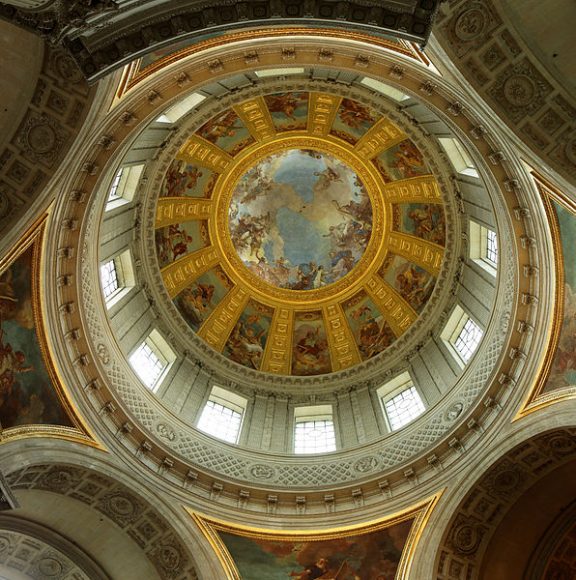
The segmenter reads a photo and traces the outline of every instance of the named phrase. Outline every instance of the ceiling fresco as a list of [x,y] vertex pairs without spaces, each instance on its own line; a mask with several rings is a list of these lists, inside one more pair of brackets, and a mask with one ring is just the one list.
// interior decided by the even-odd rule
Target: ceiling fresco
[[354,268],[367,246],[372,227],[371,203],[362,183],[349,167],[332,156],[311,150],[292,149],[280,152],[262,160],[241,177],[234,190],[229,212],[229,227],[234,247],[247,268],[271,285],[298,290],[308,290],[325,286],[340,279]]
[[253,98],[223,110],[201,125],[182,147],[165,174],[157,202],[155,239],[158,262],[168,294],[191,329],[214,349],[237,364],[268,373],[303,376],[326,374],[348,368],[381,354],[420,318],[437,284],[443,260],[446,235],[446,214],[438,182],[415,143],[387,117],[359,102],[329,94],[293,91]]

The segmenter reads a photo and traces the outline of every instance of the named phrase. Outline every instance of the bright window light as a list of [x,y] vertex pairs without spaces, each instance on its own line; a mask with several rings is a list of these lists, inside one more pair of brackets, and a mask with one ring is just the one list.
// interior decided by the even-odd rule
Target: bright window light
[[127,165],[120,168],[115,175],[110,187],[106,207],[107,211],[113,209],[129,202],[132,200],[137,189],[140,179],[145,167],[144,163],[136,165]]
[[230,443],[237,443],[239,438],[242,421],[246,406],[246,399],[232,392],[217,386],[213,386],[209,397],[203,409],[197,425],[198,428],[208,434]]
[[102,288],[107,308],[109,309],[115,304],[122,300],[135,285],[135,276],[131,257],[130,250],[126,250],[100,265],[100,276]]
[[498,248],[496,232],[487,229],[486,234],[486,250],[485,254],[486,256],[486,260],[495,266],[498,260]]
[[206,99],[206,96],[199,93],[192,93],[192,94],[184,98],[164,111],[164,113],[157,118],[155,122],[166,123],[175,123],[199,104]]
[[295,423],[294,434],[294,452],[298,454],[313,454],[329,452],[336,450],[336,441],[331,405],[316,405],[318,406],[297,407],[294,412]]
[[336,444],[333,420],[312,420],[307,421],[297,422],[295,426],[295,440],[294,451],[298,454],[313,454],[333,451],[336,450]]
[[420,415],[425,411],[425,407],[419,394],[415,387],[411,386],[390,399],[383,402],[385,411],[391,430],[396,430],[408,424]]
[[470,254],[470,258],[485,270],[495,276],[497,272],[498,254],[498,243],[496,231],[490,229],[471,220],[469,226]]
[[463,147],[458,139],[450,137],[451,138],[440,138],[438,139],[454,168],[460,174],[478,178],[479,175],[466,149]]
[[198,424],[198,428],[206,433],[223,440],[232,443],[237,443],[239,433],[242,419],[242,414],[230,408],[216,402],[208,400],[204,408]]
[[466,364],[469,361],[479,344],[483,334],[482,329],[469,317],[457,336],[454,341],[454,347]]
[[146,386],[153,390],[156,390],[169,367],[176,359],[175,355],[158,331],[153,330],[144,341],[137,348],[128,359],[134,370]]
[[256,71],[254,71],[256,75],[261,78],[277,76],[285,76],[289,75],[304,74],[305,68],[291,67],[289,68],[281,68],[267,69]]
[[101,279],[102,287],[105,299],[107,299],[114,295],[120,289],[119,268],[113,259],[101,265]]
[[119,198],[118,190],[124,169],[125,168],[120,168],[116,174],[110,188],[108,200],[110,201]]
[[389,97],[398,102],[411,98],[401,91],[393,87],[375,79],[369,77],[365,77],[359,82],[362,84],[380,93]]

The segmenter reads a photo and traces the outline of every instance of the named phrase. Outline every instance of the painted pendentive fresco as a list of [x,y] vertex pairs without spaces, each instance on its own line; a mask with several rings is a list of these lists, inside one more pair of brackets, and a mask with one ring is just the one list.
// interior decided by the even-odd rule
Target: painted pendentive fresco
[[434,289],[436,282],[436,278],[422,268],[402,257],[393,254],[393,260],[386,263],[386,269],[379,272],[380,276],[401,295],[416,312],[420,312],[428,301]]
[[202,275],[186,288],[174,299],[174,303],[187,323],[193,330],[197,332],[219,303],[232,287],[232,283],[220,267],[216,267]]
[[273,310],[265,306],[254,301],[250,301],[237,322],[232,331],[224,350],[224,354],[232,360],[244,366],[259,370],[273,314]]
[[340,138],[352,144],[354,144],[368,131],[377,120],[376,112],[372,109],[356,101],[344,98],[342,100],[334,121],[331,132],[335,136]]
[[564,298],[562,323],[556,351],[548,380],[543,391],[549,391],[560,388],[576,385],[576,262],[573,255],[576,244],[576,216],[560,205],[555,203],[554,206],[558,219],[563,257],[564,279]]
[[73,426],[54,389],[52,381],[44,361],[36,328],[33,292],[33,251],[30,247],[6,270],[0,274],[0,424],[3,429],[33,424],[47,424]]
[[352,331],[360,352],[362,359],[366,360],[380,353],[394,341],[395,337],[391,329],[385,321],[380,311],[371,299],[363,292],[350,299],[345,305],[344,308],[348,323]]
[[391,181],[411,178],[429,174],[431,173],[426,163],[422,154],[416,146],[411,140],[407,139],[381,152],[373,161],[387,182]]
[[311,375],[324,374],[331,371],[330,355],[328,345],[324,324],[321,313],[296,313],[293,338],[292,374],[297,375]]
[[367,192],[356,174],[346,165],[329,154],[306,150],[288,150],[264,158],[241,177],[235,187],[229,211],[230,234],[237,252],[247,268],[266,282],[277,287],[298,290],[317,289],[337,281],[353,269],[366,249],[372,229],[372,210]]
[[204,221],[197,220],[185,222],[181,224],[175,224],[155,230],[156,251],[160,268],[162,268],[170,264],[174,261],[190,253],[208,245],[208,228]]
[[211,119],[206,123],[197,131],[197,135],[216,145],[233,156],[244,148],[254,143],[254,140],[249,131],[240,118],[234,110],[229,109]]
[[399,213],[399,231],[418,237],[442,246],[445,246],[446,230],[445,215],[443,206],[436,204],[411,203],[394,206],[395,210]]
[[233,559],[240,577],[244,580],[316,580],[327,579],[350,580],[393,580],[398,570],[404,548],[414,520],[410,519],[381,530],[360,535],[350,535],[338,538],[303,541],[296,538],[287,540],[264,539],[241,536],[222,531],[218,532],[223,542]]
[[266,105],[272,117],[277,132],[296,130],[305,130],[307,125],[308,103],[308,93],[295,92],[293,93],[283,93],[268,95],[264,97]]
[[160,197],[185,197],[209,198],[210,197],[218,175],[206,168],[191,164],[183,160],[175,159],[170,165],[165,175],[161,190]]

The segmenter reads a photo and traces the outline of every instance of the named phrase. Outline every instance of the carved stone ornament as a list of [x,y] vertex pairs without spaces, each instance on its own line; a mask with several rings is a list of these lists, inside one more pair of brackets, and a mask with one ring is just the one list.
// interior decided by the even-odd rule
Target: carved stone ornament
[[97,346],[97,353],[100,359],[104,365],[109,365],[110,361],[110,356],[108,348],[103,343],[99,343]]
[[479,546],[481,539],[481,537],[476,526],[465,523],[455,527],[452,538],[453,544],[457,551],[463,554],[469,555],[475,553]]
[[87,24],[87,19],[103,12],[119,8],[115,0],[57,0],[50,3],[48,9],[35,11],[11,9],[6,15],[19,24],[41,35],[54,44],[58,43],[62,38],[66,30],[71,27],[82,28]]
[[368,473],[375,470],[378,466],[378,460],[373,456],[368,456],[358,460],[354,465],[355,470],[360,473]]
[[176,440],[177,436],[174,430],[169,426],[163,423],[159,423],[156,428],[156,430],[159,436],[172,442]]
[[485,12],[479,8],[471,8],[461,14],[456,21],[454,31],[457,37],[461,40],[467,42],[479,37],[483,33],[487,26],[488,22],[487,16]]
[[261,480],[264,479],[268,480],[273,479],[276,475],[276,471],[271,467],[267,465],[263,464],[255,464],[249,468],[249,473],[252,478]]
[[144,508],[132,497],[120,491],[116,491],[106,495],[100,501],[98,506],[101,511],[120,524],[124,525],[137,519]]
[[167,543],[159,546],[152,556],[157,567],[163,570],[165,578],[173,578],[178,576],[179,570],[185,566],[184,562],[185,558],[180,549],[175,543]]
[[450,422],[455,421],[459,417],[462,412],[464,408],[464,404],[462,402],[458,401],[451,406],[447,411],[445,415],[445,419]]
[[54,164],[64,141],[64,137],[56,121],[45,114],[38,114],[32,113],[25,122],[17,138],[18,145],[22,147],[26,156],[34,162],[41,162],[49,166]]

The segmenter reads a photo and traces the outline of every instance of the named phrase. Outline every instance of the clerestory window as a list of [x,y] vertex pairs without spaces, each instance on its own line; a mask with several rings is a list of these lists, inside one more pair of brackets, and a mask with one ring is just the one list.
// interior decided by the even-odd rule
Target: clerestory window
[[134,351],[129,358],[129,362],[136,373],[145,385],[153,391],[157,390],[162,380],[165,376],[171,364],[175,361],[176,357],[165,340],[157,330],[153,330],[146,338]]
[[297,454],[315,454],[336,451],[336,440],[332,409],[331,405],[319,405],[321,406],[298,407],[295,409],[294,416],[295,421],[294,428],[294,452]]
[[214,386],[200,416],[197,427],[204,432],[227,442],[237,444],[240,435],[242,422],[246,406],[246,400],[234,393],[225,390],[217,386]]

